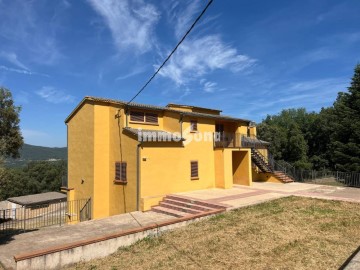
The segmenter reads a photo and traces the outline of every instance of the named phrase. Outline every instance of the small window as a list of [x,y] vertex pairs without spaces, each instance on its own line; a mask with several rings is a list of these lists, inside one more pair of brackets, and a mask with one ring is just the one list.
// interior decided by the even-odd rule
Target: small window
[[145,116],[144,112],[132,111],[130,113],[130,121],[143,122],[144,122]]
[[116,162],[115,165],[115,181],[119,181],[126,182],[127,180],[127,176],[126,174],[127,170],[127,166],[126,162]]
[[154,113],[146,113],[145,116],[145,122],[150,123],[158,123],[158,115]]
[[158,122],[158,115],[155,113],[147,113],[136,111],[130,111],[130,121],[146,123],[157,124]]
[[191,120],[190,123],[190,131],[198,131],[197,125],[197,121],[193,120]]
[[198,167],[198,161],[191,161],[191,179],[197,179],[199,178]]

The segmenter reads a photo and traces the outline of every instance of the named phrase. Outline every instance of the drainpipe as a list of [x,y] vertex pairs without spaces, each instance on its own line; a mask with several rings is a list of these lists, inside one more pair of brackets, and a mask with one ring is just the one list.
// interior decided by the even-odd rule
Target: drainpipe
[[126,127],[128,127],[128,113],[129,111],[127,105],[125,108],[126,122]]
[[137,158],[136,178],[136,182],[137,184],[136,188],[137,192],[136,201],[136,207],[137,211],[139,211],[140,191],[140,151],[142,143],[141,140],[137,146],[136,156]]
[[183,121],[183,114],[180,114],[180,122],[179,120],[180,124],[180,129],[181,141],[183,137],[183,131],[182,127]]

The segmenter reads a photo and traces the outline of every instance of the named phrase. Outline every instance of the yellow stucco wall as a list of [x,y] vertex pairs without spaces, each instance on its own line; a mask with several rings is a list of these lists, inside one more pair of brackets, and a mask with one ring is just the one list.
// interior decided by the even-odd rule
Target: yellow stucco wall
[[271,173],[266,173],[253,171],[253,181],[266,182],[279,183],[283,183]]
[[[123,133],[123,128],[125,125],[124,117],[125,118],[124,110],[122,108],[119,113],[120,117],[115,119],[114,115],[118,114],[119,108],[114,107],[110,107],[109,119],[110,125],[109,129],[110,131],[110,143],[109,147],[110,151],[108,168],[110,172],[109,180],[110,184],[109,195],[109,211],[110,215],[134,211],[136,211],[136,157],[136,150],[138,142],[134,139]],[[114,183],[115,177],[115,162],[127,162],[127,184]]]
[[85,103],[76,114],[72,117],[71,121],[67,124],[68,134],[68,187],[73,189],[68,196],[68,200],[87,199],[85,198],[93,197],[94,193],[94,146],[94,109],[93,105],[89,103]]
[[233,151],[232,154],[233,177],[233,182],[236,184],[245,185],[249,186],[252,184],[252,180],[251,159],[251,153],[250,149],[243,149],[245,150],[237,151]]
[[[141,152],[141,200],[142,210],[148,210],[149,204],[149,199],[157,205],[157,198],[161,199],[164,195],[172,193],[211,188],[215,187],[215,176],[213,146],[213,142],[211,138],[207,141],[196,141],[197,134],[191,133],[184,145],[180,142],[144,143]],[[207,119],[197,119],[198,123],[198,130],[202,132],[210,132],[211,135],[214,131],[214,124],[213,120]],[[198,161],[199,167],[199,179],[193,181],[190,176],[190,161]],[[184,130],[190,127],[190,118],[185,118],[183,125]],[[194,135],[192,139],[190,137]]]

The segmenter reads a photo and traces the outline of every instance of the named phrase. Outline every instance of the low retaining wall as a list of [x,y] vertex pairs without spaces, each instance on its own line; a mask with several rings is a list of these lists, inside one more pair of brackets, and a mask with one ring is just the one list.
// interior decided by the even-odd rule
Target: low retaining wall
[[77,263],[81,261],[88,261],[93,259],[105,257],[116,252],[118,248],[128,246],[148,236],[154,236],[166,231],[185,226],[189,224],[225,211],[225,209],[221,209],[182,218],[178,218],[170,221],[153,224],[138,228],[119,232],[119,233],[98,237],[77,242],[70,244],[37,251],[25,254],[21,254],[14,256],[17,270],[48,269],[61,269],[62,267]]

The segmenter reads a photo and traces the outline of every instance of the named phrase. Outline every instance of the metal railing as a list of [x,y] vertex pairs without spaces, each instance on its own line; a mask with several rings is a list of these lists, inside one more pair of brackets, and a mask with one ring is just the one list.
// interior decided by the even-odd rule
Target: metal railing
[[295,169],[296,181],[300,182],[320,184],[330,185],[341,186],[355,187],[360,188],[360,173],[356,172],[351,172],[329,171],[325,171],[327,170],[321,171],[309,170]]
[[239,133],[221,132],[215,132],[213,138],[214,136],[214,147],[217,148],[238,148],[242,147],[247,148],[267,148],[266,142],[259,140],[256,136]]
[[42,227],[55,226],[62,226],[62,225],[74,222],[78,222],[91,219],[91,199],[79,199],[81,200],[66,201],[48,204],[42,204],[4,209],[0,210],[0,235],[16,234],[19,233],[34,230]]

